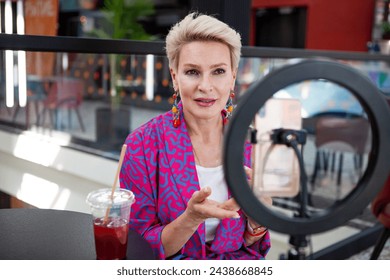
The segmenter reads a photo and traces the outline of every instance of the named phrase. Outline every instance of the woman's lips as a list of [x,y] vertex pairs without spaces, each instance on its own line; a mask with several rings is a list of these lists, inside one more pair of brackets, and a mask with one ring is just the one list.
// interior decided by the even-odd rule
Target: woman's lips
[[215,102],[216,101],[215,99],[211,99],[199,98],[200,99],[195,99],[195,102],[200,106],[204,107],[208,107],[212,106]]

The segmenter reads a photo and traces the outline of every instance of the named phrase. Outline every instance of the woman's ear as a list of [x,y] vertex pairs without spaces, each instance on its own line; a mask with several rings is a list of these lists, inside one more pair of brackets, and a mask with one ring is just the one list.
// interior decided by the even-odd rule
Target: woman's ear
[[233,79],[231,88],[234,89],[235,87],[236,78],[237,68],[234,72],[233,70]]
[[173,88],[176,89],[177,89],[176,73],[175,72],[172,68],[170,68],[170,72],[173,84]]

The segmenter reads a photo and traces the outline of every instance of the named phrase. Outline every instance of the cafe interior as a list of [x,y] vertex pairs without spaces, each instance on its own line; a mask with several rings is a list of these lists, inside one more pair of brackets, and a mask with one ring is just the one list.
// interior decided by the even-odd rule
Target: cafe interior
[[[84,231],[91,212],[85,198],[91,191],[112,186],[116,176],[121,149],[127,135],[151,118],[172,109],[173,91],[167,58],[164,49],[164,37],[172,25],[192,10],[214,14],[240,32],[243,45],[237,78],[235,103],[241,112],[227,134],[227,142],[236,140],[234,133],[240,129],[251,130],[251,125],[245,123],[245,100],[256,100],[258,106],[252,117],[260,116],[266,101],[254,96],[268,90],[266,82],[273,79],[283,85],[268,94],[268,99],[294,99],[300,102],[300,129],[305,130],[306,140],[300,154],[304,160],[300,174],[306,174],[305,195],[305,209],[315,214],[309,218],[300,216],[303,203],[299,196],[276,196],[271,210],[251,202],[254,195],[249,188],[245,196],[237,191],[237,200],[244,209],[256,216],[264,216],[271,233],[272,247],[266,259],[390,259],[390,163],[390,125],[390,36],[389,0],[277,0],[273,1],[261,0],[158,0],[144,1],[124,24],[116,25],[108,15],[117,13],[129,17],[122,11],[106,9],[103,0],[0,0],[0,259],[94,259],[92,240]],[[50,234],[38,232],[37,223],[58,219],[65,221],[55,231],[67,233],[68,248],[44,246],[42,242],[54,238]],[[154,259],[147,243],[135,233],[130,233],[134,248],[130,259]],[[299,81],[294,81],[282,70],[295,65]],[[311,68],[325,63],[323,76],[315,76]],[[72,249],[86,243],[88,248],[79,254]],[[234,169],[238,158],[227,160],[228,169]],[[141,33],[121,32],[141,28]],[[81,227],[69,226],[76,221]],[[30,231],[32,239],[24,240]],[[340,63],[345,67],[338,72]]]

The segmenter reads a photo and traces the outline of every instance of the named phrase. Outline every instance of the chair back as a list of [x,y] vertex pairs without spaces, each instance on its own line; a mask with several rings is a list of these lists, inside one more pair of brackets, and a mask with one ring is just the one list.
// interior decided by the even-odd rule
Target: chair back
[[72,108],[77,108],[81,103],[83,98],[84,82],[78,79],[64,78],[59,78],[52,82],[45,104],[47,106],[51,109],[59,108],[59,107],[71,109]]
[[363,154],[365,151],[370,132],[370,125],[368,120],[362,117],[346,118],[328,116],[318,117],[316,124],[316,136],[315,143],[317,148],[328,148],[336,151]]

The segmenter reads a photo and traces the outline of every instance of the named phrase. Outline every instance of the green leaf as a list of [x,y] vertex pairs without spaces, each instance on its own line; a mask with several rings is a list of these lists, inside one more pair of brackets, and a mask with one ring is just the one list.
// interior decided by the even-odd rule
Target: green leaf
[[155,12],[152,0],[125,0],[121,1],[117,0],[105,0],[103,9],[102,10],[104,17],[108,24],[99,32],[95,31],[90,33],[102,38],[124,39],[141,40],[149,40],[153,38],[150,34],[146,33],[143,27],[139,22],[140,19],[154,14]]

